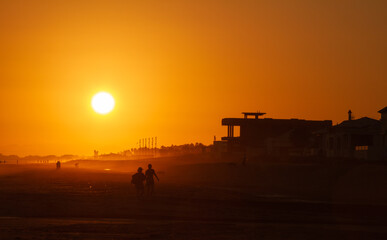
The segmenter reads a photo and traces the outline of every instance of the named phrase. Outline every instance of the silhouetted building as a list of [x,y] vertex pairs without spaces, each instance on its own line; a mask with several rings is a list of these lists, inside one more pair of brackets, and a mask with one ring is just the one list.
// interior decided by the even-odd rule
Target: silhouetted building
[[364,117],[357,119],[353,119],[351,115],[351,111],[348,112],[348,119],[337,125],[331,127],[325,131],[321,132],[321,136],[323,137],[323,147],[324,155],[328,157],[349,158],[353,158],[371,160],[378,160],[387,159],[387,107],[379,111],[381,118],[380,120]]
[[387,133],[387,107],[384,108],[378,111],[381,115],[381,119],[380,120],[382,124],[382,133],[384,137],[383,140],[384,138],[385,147],[387,143],[386,135]]
[[[226,137],[222,137],[222,141],[214,141],[214,148],[226,152],[227,154],[238,153],[248,154],[248,156],[271,155],[309,155],[309,149],[313,143],[313,132],[319,130],[332,126],[332,121],[329,120],[319,121],[296,119],[286,119],[258,118],[266,113],[255,113],[247,112],[243,112],[244,118],[226,118],[222,119],[222,125],[228,127],[228,133]],[[233,133],[236,126],[240,128],[240,133],[238,137]]]

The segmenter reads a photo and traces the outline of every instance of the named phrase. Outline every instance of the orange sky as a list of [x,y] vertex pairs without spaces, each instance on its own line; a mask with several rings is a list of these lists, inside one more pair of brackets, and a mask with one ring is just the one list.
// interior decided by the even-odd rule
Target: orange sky
[[[25,155],[32,154],[64,154],[68,153],[91,155],[94,148],[104,152],[114,152],[134,147],[139,138],[158,136],[160,145],[180,144],[194,142],[211,143],[215,134],[218,138],[227,134],[220,122],[222,117],[239,117],[242,111],[266,111],[267,117],[280,118],[331,119],[336,123],[346,118],[348,109],[352,109],[356,117],[368,116],[378,118],[377,110],[387,106],[387,1],[338,0],[304,1],[233,1],[229,0],[161,1],[68,0],[36,1],[1,0],[0,8],[0,153]],[[116,107],[112,113],[102,116],[94,112],[90,105],[91,98],[97,91],[108,91],[115,97]]]

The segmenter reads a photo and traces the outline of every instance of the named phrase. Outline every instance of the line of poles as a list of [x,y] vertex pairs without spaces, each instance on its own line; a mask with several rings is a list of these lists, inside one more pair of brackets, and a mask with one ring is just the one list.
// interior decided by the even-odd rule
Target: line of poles
[[151,138],[145,138],[139,139],[138,144],[138,146],[141,150],[141,148],[145,148],[152,149],[157,148],[157,137],[153,137]]

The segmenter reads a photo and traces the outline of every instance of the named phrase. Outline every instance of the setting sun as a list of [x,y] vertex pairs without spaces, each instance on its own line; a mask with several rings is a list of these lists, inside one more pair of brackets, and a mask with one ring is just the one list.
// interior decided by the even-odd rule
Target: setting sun
[[114,99],[111,94],[110,94],[106,92],[99,92],[93,96],[91,104],[94,111],[100,114],[106,114],[112,111],[115,105],[115,103]]

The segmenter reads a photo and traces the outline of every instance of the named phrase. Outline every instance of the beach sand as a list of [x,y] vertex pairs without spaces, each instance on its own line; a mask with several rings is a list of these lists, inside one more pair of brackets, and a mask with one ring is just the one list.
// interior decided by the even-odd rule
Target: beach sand
[[[385,239],[387,232],[387,194],[385,190],[387,183],[387,166],[372,164],[331,165],[327,164],[296,164],[250,163],[246,166],[219,160],[213,161],[191,157],[187,160],[180,158],[154,159],[135,161],[79,161],[79,168],[74,167],[75,161],[62,163],[62,169],[56,170],[54,164],[0,165],[0,239]],[[155,194],[142,200],[137,199],[134,187],[130,184],[131,176],[139,166],[146,167],[148,162],[152,163],[161,181],[156,183]]]

